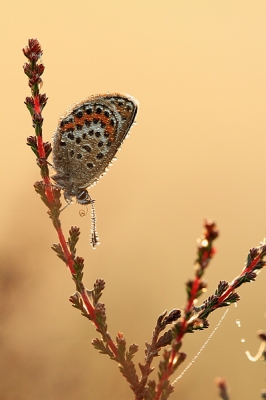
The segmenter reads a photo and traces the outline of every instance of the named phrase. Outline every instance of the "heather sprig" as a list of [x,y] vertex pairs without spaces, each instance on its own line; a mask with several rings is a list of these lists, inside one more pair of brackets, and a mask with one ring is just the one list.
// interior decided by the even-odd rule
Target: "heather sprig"
[[[94,300],[89,296],[89,292],[85,287],[82,281],[83,277],[84,259],[76,254],[76,245],[78,241],[80,233],[79,229],[75,226],[70,228],[68,241],[66,240],[62,230],[60,218],[61,201],[60,203],[61,190],[51,183],[49,175],[49,163],[47,160],[51,152],[51,144],[48,142],[43,142],[42,130],[43,122],[42,111],[48,100],[45,94],[40,94],[40,89],[42,85],[42,75],[44,71],[44,66],[40,61],[42,50],[40,44],[37,39],[30,39],[27,46],[22,50],[28,61],[23,65],[24,72],[28,78],[29,86],[31,90],[32,97],[26,97],[25,104],[30,113],[35,131],[35,136],[28,136],[27,143],[31,148],[37,159],[37,165],[39,166],[42,179],[34,184],[35,189],[48,209],[48,214],[57,232],[59,243],[53,245],[52,248],[58,256],[67,266],[75,283],[77,292],[70,299],[74,306],[79,309],[92,321],[99,332],[106,338],[107,334],[107,326],[103,323],[102,312],[99,311],[100,307],[98,301],[92,302],[100,297],[99,289],[97,289],[97,295]],[[109,335],[107,344],[113,356],[117,354],[117,347]],[[105,286],[101,284],[101,291]],[[97,288],[100,283],[96,283]]]
[[[149,399],[156,400],[168,398],[173,387],[170,383],[169,378],[175,372],[177,368],[185,359],[185,354],[179,351],[182,345],[182,340],[185,334],[205,329],[209,327],[209,322],[207,318],[211,312],[221,307],[226,307],[240,300],[240,296],[234,290],[244,284],[255,280],[259,270],[265,266],[266,244],[262,243],[259,247],[250,249],[244,268],[241,273],[230,283],[223,281],[219,282],[218,287],[213,295],[203,302],[202,306],[196,307],[194,304],[196,300],[202,293],[206,291],[207,284],[202,278],[209,263],[217,251],[213,246],[213,242],[218,236],[218,231],[214,222],[205,220],[203,233],[200,239],[198,239],[197,256],[195,263],[195,275],[193,280],[189,280],[186,285],[187,297],[187,301],[184,310],[180,319],[174,326],[172,330],[172,335],[171,350],[164,350],[164,361],[160,365],[160,370],[158,382],[155,391],[155,396]],[[154,388],[154,382],[149,385]]]

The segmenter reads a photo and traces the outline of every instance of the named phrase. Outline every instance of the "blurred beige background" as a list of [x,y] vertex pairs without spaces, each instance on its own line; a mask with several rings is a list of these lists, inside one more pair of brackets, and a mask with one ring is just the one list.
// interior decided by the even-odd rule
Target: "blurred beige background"
[[[89,245],[90,220],[79,216],[79,206],[73,205],[63,212],[62,219],[65,232],[73,225],[81,226],[82,234],[77,253],[85,258],[85,285],[90,288],[97,277],[107,280],[102,301],[106,304],[110,334],[114,337],[118,331],[124,332],[128,344],[136,342],[141,346],[135,362],[143,362],[145,341],[149,341],[158,315],[166,309],[181,308],[185,301],[184,283],[193,273],[196,239],[201,233],[203,217],[210,217],[217,222],[222,235],[216,244],[218,252],[206,276],[210,286],[206,296],[212,295],[220,279],[232,280],[242,269],[249,248],[258,245],[266,234],[265,150],[266,146],[266,1],[154,1],[16,1],[2,2],[1,7],[1,204],[0,337],[1,343],[0,400],[133,399],[133,395],[118,370],[117,365],[95,351],[90,343],[97,336],[91,324],[71,307],[68,299],[75,289],[67,270],[50,248],[57,238],[44,207],[31,185],[40,178],[34,155],[25,144],[26,137],[33,134],[30,116],[23,102],[30,92],[22,67],[25,61],[21,50],[33,36],[39,39],[44,50],[43,61],[45,67],[43,91],[50,98],[44,112],[44,139],[50,141],[59,118],[68,106],[92,94],[116,91],[132,94],[141,103],[137,121],[110,171],[89,193],[95,198],[101,244],[94,252]],[[256,400],[265,384],[265,366],[261,363],[252,363],[244,356],[247,349],[254,355],[260,343],[255,334],[258,328],[265,329],[265,293],[266,271],[262,271],[256,282],[240,287],[241,302],[230,310],[225,320],[196,362],[178,383],[171,399],[218,399],[213,381],[218,376],[227,377],[231,391],[231,399]],[[210,317],[210,329],[186,337],[183,344],[189,362],[203,344],[225,311],[220,309]],[[241,322],[240,328],[235,324],[238,318]]]

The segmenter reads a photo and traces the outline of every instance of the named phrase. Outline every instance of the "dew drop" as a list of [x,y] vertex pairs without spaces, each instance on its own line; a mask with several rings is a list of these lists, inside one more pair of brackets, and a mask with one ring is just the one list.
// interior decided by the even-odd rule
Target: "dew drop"
[[201,243],[201,244],[203,247],[207,247],[208,245],[208,241],[209,240],[203,239]]
[[236,323],[239,328],[241,327],[241,323],[239,319],[238,320],[237,318]]

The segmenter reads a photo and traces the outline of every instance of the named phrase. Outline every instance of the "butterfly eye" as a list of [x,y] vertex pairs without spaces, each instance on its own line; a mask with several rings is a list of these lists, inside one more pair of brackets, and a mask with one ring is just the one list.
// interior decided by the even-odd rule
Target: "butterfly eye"
[[82,189],[77,193],[76,198],[78,203],[84,205],[92,204],[91,203],[91,196],[90,198],[88,191],[86,189]]

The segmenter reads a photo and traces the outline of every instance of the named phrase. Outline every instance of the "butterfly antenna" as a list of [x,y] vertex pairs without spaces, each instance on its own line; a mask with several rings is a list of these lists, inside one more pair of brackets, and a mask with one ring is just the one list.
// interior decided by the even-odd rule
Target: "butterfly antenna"
[[[87,192],[88,200],[88,204],[92,205],[91,206],[91,239],[90,241],[93,248],[94,250],[96,247],[96,245],[100,243],[96,228],[96,222],[97,218],[96,217],[96,213],[94,205],[95,200],[91,199],[90,195]],[[86,211],[82,210],[79,211],[79,215],[82,217],[86,216],[88,212],[88,208],[86,206]]]
[[100,243],[96,227],[96,222],[97,218],[96,217],[96,213],[94,205],[94,200],[91,200],[91,244],[94,250],[96,248],[96,244],[97,245]]

